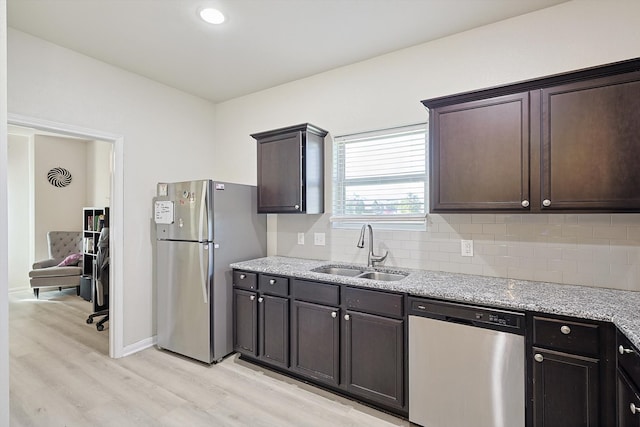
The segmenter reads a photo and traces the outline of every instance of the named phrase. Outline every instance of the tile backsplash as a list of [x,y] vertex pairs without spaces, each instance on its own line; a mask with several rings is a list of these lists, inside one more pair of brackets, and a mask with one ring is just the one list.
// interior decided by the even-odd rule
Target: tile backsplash
[[[374,229],[374,250],[377,255],[388,249],[389,255],[384,265],[500,277],[640,291],[640,214],[429,214],[427,231],[391,231]],[[332,229],[328,214],[322,215],[277,215],[277,255],[366,264],[368,240],[363,250],[356,247],[359,230]],[[474,241],[474,257],[461,257],[461,239]],[[319,232],[326,233],[326,246],[315,246],[313,236]],[[298,232],[305,232],[305,245],[297,245]]]

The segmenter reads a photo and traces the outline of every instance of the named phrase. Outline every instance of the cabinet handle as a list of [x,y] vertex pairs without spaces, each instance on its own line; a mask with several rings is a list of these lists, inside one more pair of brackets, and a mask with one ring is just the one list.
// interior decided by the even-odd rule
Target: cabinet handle
[[335,311],[331,313],[331,317],[334,318],[338,317],[337,316],[337,311],[336,313]]
[[549,207],[551,205],[551,201],[548,199],[544,199],[542,203],[543,206],[545,207]]
[[640,408],[637,407],[634,403],[630,403],[629,407],[632,414],[640,413]]
[[538,362],[542,362],[544,359],[543,355],[538,353],[534,355],[534,360]]
[[624,347],[623,345],[620,345],[618,348],[619,353],[622,355],[627,354],[634,353],[634,350],[625,348]]
[[529,207],[529,201],[527,200],[523,200],[521,203],[522,207],[526,208]]
[[344,320],[348,320],[346,321],[350,320],[350,316],[349,314],[345,314],[344,316]]
[[262,303],[264,299],[261,297],[259,299],[258,297],[258,302],[261,303]]
[[560,328],[561,333],[566,335],[570,334],[571,330],[570,326],[564,325]]
[[277,282],[276,281],[275,279],[271,279],[270,281],[269,279],[269,284],[272,285],[273,285]]
[[251,295],[250,298],[251,301],[254,301],[255,300],[255,296],[253,295]]
[[244,274],[240,274],[240,276],[239,276],[241,280],[246,278],[246,275]]

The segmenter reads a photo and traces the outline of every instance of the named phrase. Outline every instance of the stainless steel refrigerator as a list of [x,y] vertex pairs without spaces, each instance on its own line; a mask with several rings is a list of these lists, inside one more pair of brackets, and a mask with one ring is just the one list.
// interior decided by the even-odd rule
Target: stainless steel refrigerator
[[266,256],[266,216],[257,214],[256,187],[238,184],[202,180],[198,181],[158,184],[157,195],[154,199],[154,220],[156,225],[155,280],[157,287],[157,343],[158,347],[207,363],[217,362],[232,351],[232,279],[230,263]]

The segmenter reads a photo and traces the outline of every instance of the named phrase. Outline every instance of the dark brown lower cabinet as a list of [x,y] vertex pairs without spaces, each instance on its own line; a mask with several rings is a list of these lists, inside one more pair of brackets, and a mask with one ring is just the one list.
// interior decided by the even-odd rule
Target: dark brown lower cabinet
[[620,371],[618,371],[617,379],[618,415],[617,427],[640,427],[640,394],[626,375]]
[[541,349],[533,347],[533,383],[534,427],[600,427],[599,410],[600,398],[599,363],[597,359]]
[[255,357],[258,355],[258,344],[257,323],[258,319],[257,300],[257,293],[238,289],[233,289],[233,346],[235,351]]
[[266,295],[261,295],[258,300],[259,302],[259,357],[265,361],[274,364],[287,368],[289,365],[289,302],[288,298]]
[[340,323],[339,308],[293,300],[292,305],[291,328],[291,367],[293,371],[303,375],[335,386],[339,385],[340,378],[339,373],[340,349]]
[[343,349],[344,383],[349,392],[388,406],[402,408],[404,401],[404,321],[375,315],[346,311],[343,323]]

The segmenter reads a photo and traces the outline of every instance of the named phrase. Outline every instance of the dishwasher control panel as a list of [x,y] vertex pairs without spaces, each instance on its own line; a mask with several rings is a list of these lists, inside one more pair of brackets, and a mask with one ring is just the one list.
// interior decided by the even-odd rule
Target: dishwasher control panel
[[520,313],[486,307],[482,307],[457,303],[425,299],[413,297],[409,297],[409,315],[432,318],[434,319],[456,323],[465,324],[476,327],[482,327],[524,335],[524,314]]

